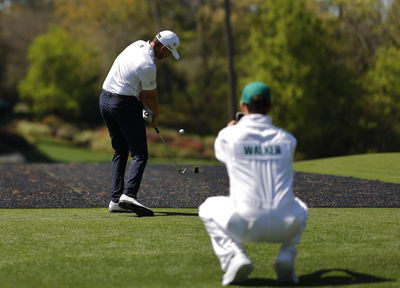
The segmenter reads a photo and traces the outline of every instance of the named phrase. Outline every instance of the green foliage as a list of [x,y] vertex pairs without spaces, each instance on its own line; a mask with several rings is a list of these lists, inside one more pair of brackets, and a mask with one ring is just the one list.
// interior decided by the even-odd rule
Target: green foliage
[[[297,122],[303,120],[298,117],[297,113],[302,114],[301,110],[301,106],[309,95],[306,88],[309,84],[304,81],[312,71],[310,66],[316,51],[319,43],[313,43],[313,39],[316,35],[318,24],[315,17],[305,10],[304,5],[304,1],[289,1],[285,0],[280,2],[272,1],[265,2],[261,9],[266,13],[260,13],[251,29],[251,53],[249,53],[249,61],[248,77],[242,83],[243,87],[245,82],[258,80],[267,82],[273,88],[274,116],[279,124],[286,126],[288,130],[293,130]],[[309,49],[302,49],[305,45]]]
[[31,103],[33,111],[37,117],[46,115],[50,113],[54,113],[65,119],[74,120],[78,120],[82,119],[89,120],[93,120],[93,115],[98,114],[97,109],[98,73],[95,50],[91,49],[88,44],[82,41],[77,41],[69,36],[64,30],[56,26],[50,26],[48,33],[44,35],[37,37],[30,47],[28,58],[30,62],[30,66],[26,77],[20,82],[19,87],[20,94],[22,99]]
[[[397,122],[393,120],[395,107],[387,108],[387,102],[396,103],[396,84],[383,97],[371,90],[372,77],[381,77],[394,84],[390,79],[397,77],[398,73],[395,69],[382,69],[376,68],[367,73],[370,80],[360,81],[364,76],[366,67],[370,68],[376,51],[384,37],[379,35],[383,30],[373,24],[381,21],[379,2],[373,0],[355,4],[351,1],[337,1],[339,16],[327,15],[311,4],[316,2],[304,0],[296,1],[266,1],[255,19],[251,32],[251,52],[248,57],[249,67],[245,81],[261,80],[271,84],[273,95],[273,110],[272,115],[276,123],[290,131],[299,139],[298,149],[308,158],[360,153],[371,150],[380,151],[389,151],[395,147],[395,141],[391,147],[377,144],[384,139],[379,133],[364,135],[367,130],[364,124],[367,118],[372,117],[372,121],[390,115],[387,121],[380,121],[375,127],[383,134],[389,130],[396,131],[387,136],[393,139],[395,135],[399,135]],[[397,59],[395,53],[385,53],[388,59]],[[373,107],[376,117],[371,116],[366,107]],[[387,115],[378,109],[381,105],[386,106]]]
[[31,142],[34,142],[36,137],[47,137],[51,136],[52,132],[50,127],[48,125],[41,123],[35,123],[27,121],[18,121],[15,128],[16,132],[22,136],[26,139]]
[[6,88],[5,86],[1,84],[4,83],[6,78],[6,46],[3,41],[0,37],[0,121],[2,121],[6,111],[9,110],[9,104],[5,96],[6,96]]
[[[0,10],[0,21],[11,25],[4,25],[0,35],[0,97],[12,106],[21,99],[30,103],[37,118],[52,114],[84,124],[101,122],[97,106],[97,99],[101,84],[117,54],[136,39],[151,40],[159,29],[170,29],[177,32],[181,40],[180,50],[182,57],[179,61],[169,60],[158,62],[158,87],[160,103],[160,123],[167,128],[182,129],[201,135],[214,135],[228,122],[227,73],[223,1],[201,0],[113,0],[70,0],[38,1],[34,0],[10,6],[5,14]],[[274,105],[272,115],[276,124],[292,132],[298,139],[298,149],[306,159],[374,151],[381,152],[398,150],[400,134],[398,114],[398,84],[394,82],[399,72],[396,66],[400,44],[400,0],[283,0],[275,1],[253,0],[231,1],[231,19],[234,36],[235,66],[238,83],[236,98],[246,82],[256,80],[266,81],[272,88]],[[18,96],[15,87],[25,68],[24,54],[16,58],[17,53],[25,53],[27,43],[48,24],[51,13],[59,26],[53,26],[32,43],[29,53],[29,71],[19,85]],[[42,3],[32,10],[26,3]],[[30,29],[25,28],[34,19]],[[21,37],[12,37],[18,32]]]
[[75,1],[56,0],[55,5],[56,14],[60,16],[62,25],[75,33],[83,34],[93,43],[99,44],[102,54],[102,73],[104,78],[116,55],[132,42],[139,39],[148,40],[153,39],[158,30],[171,29],[179,35],[181,41],[180,50],[183,59],[177,61],[170,59],[157,62],[158,68],[157,83],[160,102],[160,122],[164,126],[176,129],[182,127],[202,135],[215,133],[227,123],[227,100],[225,52],[223,41],[224,37],[223,22],[224,13],[223,6],[214,1],[190,1],[186,0],[174,1],[170,0],[162,2],[162,7],[157,7],[159,1],[122,0],[110,1],[106,0],[94,1]]
[[[332,54],[327,43],[327,36],[322,23],[314,12],[306,6],[307,1],[296,1],[285,0],[277,2],[273,1],[265,2],[262,8],[265,12],[260,14],[251,30],[251,52],[249,56],[249,65],[247,81],[259,80],[268,83],[272,88],[273,110],[272,115],[276,124],[282,126],[290,131],[300,138],[299,149],[309,157],[324,154],[339,153],[350,147],[335,145],[339,141],[337,138],[339,134],[340,126],[339,110],[351,102],[349,92],[344,90],[349,86],[332,63]],[[328,142],[337,139],[334,145]],[[347,75],[344,69],[341,75]]]
[[371,68],[362,79],[362,84],[366,92],[364,99],[364,117],[359,121],[368,133],[368,137],[369,141],[373,141],[377,150],[390,151],[396,151],[400,144],[400,85],[398,77],[400,74],[400,49],[392,47],[386,48],[382,47],[377,51],[375,60]]
[[[100,162],[105,161],[110,161],[111,156],[114,152],[112,147],[108,130],[104,125],[95,130],[80,129],[76,126],[68,123],[59,118],[52,116],[48,116],[40,122],[31,122],[22,120],[14,122],[15,131],[30,142],[34,144],[40,153],[52,161],[57,162],[84,162],[88,161],[92,162],[96,160]],[[180,135],[176,130],[166,129],[162,128],[162,133],[167,143],[169,149],[168,151],[154,130],[149,128],[147,133],[150,161],[158,161],[159,158],[168,159],[170,156],[169,151],[178,159],[202,159],[206,161],[215,160],[213,148],[215,137],[203,137],[191,134]],[[31,161],[35,162],[40,159],[36,157]]]

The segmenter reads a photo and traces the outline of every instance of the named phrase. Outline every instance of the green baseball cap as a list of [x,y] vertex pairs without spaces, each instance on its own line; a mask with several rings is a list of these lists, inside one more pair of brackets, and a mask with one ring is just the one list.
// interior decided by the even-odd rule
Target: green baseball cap
[[242,91],[241,99],[240,103],[241,102],[249,105],[254,97],[259,95],[263,96],[268,104],[271,104],[271,93],[270,89],[265,83],[259,82],[251,82],[244,87]]

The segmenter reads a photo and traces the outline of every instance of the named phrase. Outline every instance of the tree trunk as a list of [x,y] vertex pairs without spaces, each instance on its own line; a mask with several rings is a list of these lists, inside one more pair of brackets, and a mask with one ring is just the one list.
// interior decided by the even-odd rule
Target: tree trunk
[[233,39],[230,18],[230,0],[224,0],[225,14],[225,33],[227,53],[228,83],[228,98],[229,116],[229,120],[235,119],[236,109],[237,105],[236,100],[236,80],[234,66],[234,58]]

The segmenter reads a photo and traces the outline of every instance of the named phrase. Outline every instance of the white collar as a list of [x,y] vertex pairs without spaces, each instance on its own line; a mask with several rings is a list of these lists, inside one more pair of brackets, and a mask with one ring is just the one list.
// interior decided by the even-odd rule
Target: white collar
[[272,117],[268,115],[260,114],[255,114],[251,113],[253,114],[247,114],[243,116],[243,117],[240,121],[244,120],[247,122],[248,120],[260,123],[269,124],[267,125],[272,125]]
[[152,59],[154,61],[155,59],[154,50],[150,43],[150,41],[147,41],[147,42],[149,46],[149,55]]

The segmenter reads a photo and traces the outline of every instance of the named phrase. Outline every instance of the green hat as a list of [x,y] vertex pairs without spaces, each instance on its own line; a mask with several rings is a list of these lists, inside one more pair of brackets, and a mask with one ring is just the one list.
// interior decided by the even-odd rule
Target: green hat
[[269,87],[265,84],[261,82],[251,82],[244,87],[242,91],[241,100],[240,102],[247,104],[250,104],[252,100],[255,96],[262,95],[268,104],[271,104],[271,92]]

